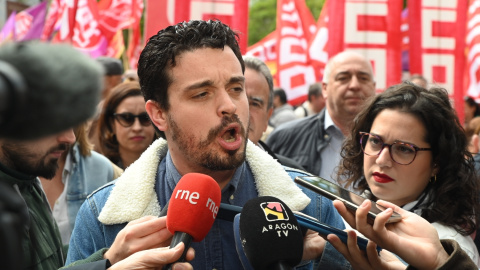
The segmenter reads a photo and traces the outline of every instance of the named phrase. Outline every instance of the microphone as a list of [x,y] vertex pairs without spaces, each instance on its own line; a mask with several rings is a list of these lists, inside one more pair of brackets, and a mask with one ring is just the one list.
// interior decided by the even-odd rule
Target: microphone
[[[184,262],[187,251],[192,241],[199,242],[203,240],[208,233],[217,216],[221,200],[221,192],[218,183],[211,177],[207,175],[198,173],[188,173],[183,176],[178,183],[175,188],[168,204],[167,217],[167,229],[174,235],[170,247],[171,249],[181,242],[185,243],[185,249],[178,262]],[[171,269],[173,264],[168,264],[164,269]]]
[[63,44],[53,44],[29,41],[25,42],[7,43],[0,46],[0,138],[25,139],[32,139],[60,132],[73,127],[85,121],[93,115],[99,102],[103,81],[103,69],[98,63],[69,45]]
[[293,213],[286,204],[277,198],[269,196],[265,196],[252,199],[245,204],[239,217],[239,228],[240,240],[245,254],[251,266],[243,267],[257,270],[270,269],[283,270],[292,269],[301,262],[303,251],[303,237],[302,232]]

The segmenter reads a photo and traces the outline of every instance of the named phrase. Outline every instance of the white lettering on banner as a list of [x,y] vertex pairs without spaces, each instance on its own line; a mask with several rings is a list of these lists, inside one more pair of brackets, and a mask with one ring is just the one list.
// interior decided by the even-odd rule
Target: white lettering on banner
[[363,31],[358,30],[358,15],[375,16],[388,16],[388,3],[356,3],[346,2],[345,7],[345,24],[344,39],[346,43],[383,44],[387,44],[387,33],[378,31]]
[[33,19],[33,17],[28,13],[24,11],[19,13],[15,16],[15,23],[16,39],[21,40],[28,32],[30,30]]
[[[288,91],[289,99],[295,98],[305,94],[305,86],[315,81],[316,79],[314,71],[312,66],[299,65],[295,65],[288,68],[279,71],[279,76],[280,84],[287,89],[291,89]],[[299,83],[294,83],[295,79],[299,77],[303,77],[303,81]]]
[[454,23],[456,20],[456,10],[443,10],[435,9],[437,10],[426,9],[422,9],[422,48],[441,49],[446,49],[451,50],[455,49],[455,37],[442,37],[434,36],[432,29],[433,22],[450,22]]
[[[307,60],[307,56],[305,52],[307,48],[307,42],[304,38],[284,37],[281,44],[280,49],[280,55],[283,55],[280,59],[280,65],[284,65],[293,62],[298,62],[305,63]],[[301,52],[297,53],[291,50],[293,46],[300,47],[303,49]]]
[[[423,65],[424,76],[427,78],[436,78],[441,77],[445,79],[445,82],[439,81],[433,81],[432,83],[448,90],[449,95],[453,94],[454,85],[454,78],[455,58],[453,54],[440,54],[442,53],[434,54],[430,54],[424,53],[422,57]],[[436,70],[441,70],[442,74],[435,74]]]
[[387,57],[386,53],[388,52],[384,49],[348,49],[354,51],[355,51],[365,56],[366,59],[371,62],[374,68],[375,80],[377,89],[386,89],[387,85],[386,81],[387,63],[386,61]]
[[70,15],[70,10],[74,9],[74,0],[66,0],[63,4],[63,10],[61,19],[60,28],[58,35],[60,40],[65,40],[70,34],[71,36],[70,29],[70,21],[69,17],[71,14]]
[[192,0],[191,3],[190,15],[190,19],[203,19],[203,14],[209,14],[224,15],[233,16],[235,12],[234,8],[235,0],[231,0],[213,1],[194,1]]
[[73,37],[73,42],[81,48],[87,48],[92,42],[96,45],[97,42],[101,35],[101,33],[98,27],[98,23],[91,11],[88,5],[87,1],[79,1],[77,8],[76,21],[76,25]]
[[328,30],[326,27],[322,27],[315,36],[309,49],[309,54],[311,59],[324,63],[328,62],[328,55],[326,46],[328,39]]

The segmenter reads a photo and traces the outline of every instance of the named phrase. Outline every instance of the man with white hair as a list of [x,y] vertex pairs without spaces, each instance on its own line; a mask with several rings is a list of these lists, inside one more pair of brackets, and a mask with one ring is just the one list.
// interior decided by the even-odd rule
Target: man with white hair
[[369,61],[362,55],[353,51],[344,51],[331,58],[327,64],[322,83],[322,92],[326,102],[326,106],[320,113],[282,125],[272,132],[267,140],[267,144],[274,152],[296,160],[309,172],[322,177],[336,183],[335,170],[340,160],[340,153],[343,140],[349,134],[353,120],[368,97],[373,96],[375,92],[375,84],[372,67]]

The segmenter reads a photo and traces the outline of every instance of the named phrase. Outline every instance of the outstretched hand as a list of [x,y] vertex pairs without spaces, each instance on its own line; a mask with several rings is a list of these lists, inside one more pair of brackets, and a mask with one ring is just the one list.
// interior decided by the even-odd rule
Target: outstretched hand
[[[140,251],[117,263],[108,269],[110,270],[147,270],[162,269],[166,265],[174,262],[180,258],[185,247],[184,243],[179,243],[178,245],[171,249],[167,247],[153,249]],[[192,265],[187,262],[179,262],[174,264],[172,269],[177,270],[188,270],[193,269]],[[194,252],[193,248],[189,248],[186,257],[186,261],[191,261],[194,257]]]
[[[376,203],[388,209],[377,215],[373,226],[367,223],[367,214],[371,206],[371,201],[365,200],[357,210],[355,215],[348,211],[342,202],[335,200],[333,204],[343,218],[353,227],[375,243],[399,256],[408,263],[418,269],[434,269],[445,262],[448,257],[448,255],[441,244],[436,229],[427,221],[418,215],[402,209],[394,204],[380,200]],[[402,215],[402,220],[395,223],[386,223],[394,211]],[[368,252],[369,248],[367,246],[367,257],[372,264],[379,259],[374,257],[372,252]],[[348,250],[353,250],[353,245],[348,244]],[[370,249],[375,246],[374,243],[369,243]],[[349,232],[349,242],[353,241],[350,236],[351,232]],[[358,258],[359,254],[355,253],[354,258]],[[329,240],[335,240],[329,236]]]

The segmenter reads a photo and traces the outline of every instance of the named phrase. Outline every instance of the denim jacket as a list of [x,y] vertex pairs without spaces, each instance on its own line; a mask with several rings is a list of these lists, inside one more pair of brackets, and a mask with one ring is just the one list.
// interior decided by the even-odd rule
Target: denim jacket
[[[166,162],[162,162],[168,151],[165,141],[159,139],[150,146],[136,162],[129,167],[119,179],[99,189],[89,196],[81,208],[77,217],[76,225],[72,234],[66,265],[86,258],[103,248],[108,248],[114,241],[117,234],[129,221],[134,220],[146,215],[158,216],[161,208],[160,202],[169,200],[155,191],[155,185],[156,179],[162,179],[165,170]],[[340,216],[333,207],[332,202],[311,191],[303,189],[295,185],[292,179],[298,175],[306,175],[302,171],[290,169],[286,170],[270,156],[262,150],[249,142],[247,146],[247,156],[246,160],[258,192],[258,196],[272,195],[285,202],[293,210],[299,210],[318,219],[322,222],[338,228],[343,229],[344,225]],[[343,256],[327,243],[322,256],[314,262],[304,262],[301,269],[313,269],[349,269],[350,266]],[[191,244],[195,248],[203,248],[196,255],[195,260],[191,262],[195,269],[211,269],[207,251],[203,250],[205,246],[204,241]],[[240,261],[236,267],[241,269]],[[235,245],[226,248],[235,249]],[[226,221],[216,220],[215,223]]]
[[90,156],[84,156],[80,154],[78,144],[75,145],[70,153],[72,156],[72,167],[69,180],[67,187],[67,192],[66,196],[68,216],[72,231],[73,230],[77,213],[89,194],[90,194],[98,188],[106,184],[114,179],[114,172],[112,164],[106,157],[94,151],[92,151]]

